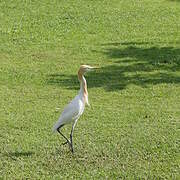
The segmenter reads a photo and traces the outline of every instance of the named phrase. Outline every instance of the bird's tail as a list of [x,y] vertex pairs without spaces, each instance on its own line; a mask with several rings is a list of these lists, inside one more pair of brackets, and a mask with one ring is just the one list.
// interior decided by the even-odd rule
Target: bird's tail
[[58,131],[57,130],[59,127],[58,123],[59,122],[55,123],[52,129],[53,134],[54,133]]

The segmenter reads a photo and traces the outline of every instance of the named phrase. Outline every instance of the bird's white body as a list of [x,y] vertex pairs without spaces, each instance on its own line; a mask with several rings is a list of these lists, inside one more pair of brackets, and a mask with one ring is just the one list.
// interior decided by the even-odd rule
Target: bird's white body
[[89,105],[88,101],[88,97],[87,88],[86,80],[83,75],[81,78],[80,90],[79,93],[65,108],[58,120],[55,124],[53,128],[53,132],[56,132],[58,128],[62,125],[68,124],[74,121],[74,122],[77,121],[84,111],[85,107],[85,104],[87,104]]
[[57,129],[57,128],[61,126],[62,125],[70,123],[74,121],[77,121],[84,111],[85,107],[85,102],[84,97],[81,89],[79,93],[67,106],[66,106],[59,119],[54,126],[53,129],[54,133]]

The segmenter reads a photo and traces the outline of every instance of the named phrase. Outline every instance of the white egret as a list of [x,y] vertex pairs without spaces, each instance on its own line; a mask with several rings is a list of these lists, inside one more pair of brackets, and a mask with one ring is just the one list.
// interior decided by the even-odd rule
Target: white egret
[[[84,76],[85,73],[94,69],[96,68],[86,65],[81,65],[79,70],[78,73],[78,78],[80,82],[80,89],[79,93],[65,108],[58,120],[55,124],[53,128],[53,132],[57,132],[56,131],[66,139],[66,142],[62,144],[66,144],[68,143],[71,149],[72,153],[74,152],[73,147],[73,132],[78,119],[82,114],[85,108],[86,103],[89,107],[88,99],[88,95],[87,86],[86,80]],[[60,130],[65,124],[67,124],[71,123],[72,121],[72,127],[70,135],[70,142],[68,139],[65,135],[64,136]]]

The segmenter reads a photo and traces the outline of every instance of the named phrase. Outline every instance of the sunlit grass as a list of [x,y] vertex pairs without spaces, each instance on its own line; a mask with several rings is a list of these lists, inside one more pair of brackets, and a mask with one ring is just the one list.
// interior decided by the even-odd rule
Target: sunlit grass
[[[0,178],[5,179],[56,179],[63,178],[102,179],[106,178],[111,179],[179,179],[180,165],[179,153],[180,83],[180,34],[179,30],[180,18],[180,2],[168,0],[124,1],[117,0],[103,1],[24,1],[0,1],[0,8],[0,118]],[[98,71],[89,73],[86,77],[88,83],[89,97],[91,108],[87,108],[77,124],[74,135],[74,143],[75,153],[73,156],[67,146],[61,146],[63,139],[56,134],[52,134],[51,129],[66,104],[78,93],[79,85],[77,78],[77,71],[81,63],[101,67]],[[71,126],[67,126],[62,130],[67,136],[70,132]]]

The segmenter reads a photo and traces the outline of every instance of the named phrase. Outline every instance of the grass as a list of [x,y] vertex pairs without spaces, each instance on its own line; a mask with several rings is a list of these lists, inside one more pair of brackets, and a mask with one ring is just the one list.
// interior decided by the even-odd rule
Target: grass
[[[23,1],[18,0],[14,1],[0,1],[0,118],[0,179],[57,179],[62,178],[91,179],[180,179],[180,158],[179,154],[180,144],[179,122],[180,118],[180,37],[179,25],[180,21],[180,1],[170,0],[130,0],[94,1],[90,0],[66,1]],[[61,146],[63,139],[56,134],[52,134],[51,129],[66,104],[77,94],[79,86],[76,74],[80,64],[88,64],[102,67],[99,71],[87,74],[89,97],[91,108],[86,108],[85,112],[78,122],[74,132],[75,154],[71,154],[67,146]],[[67,126],[62,130],[68,135],[71,127]]]

